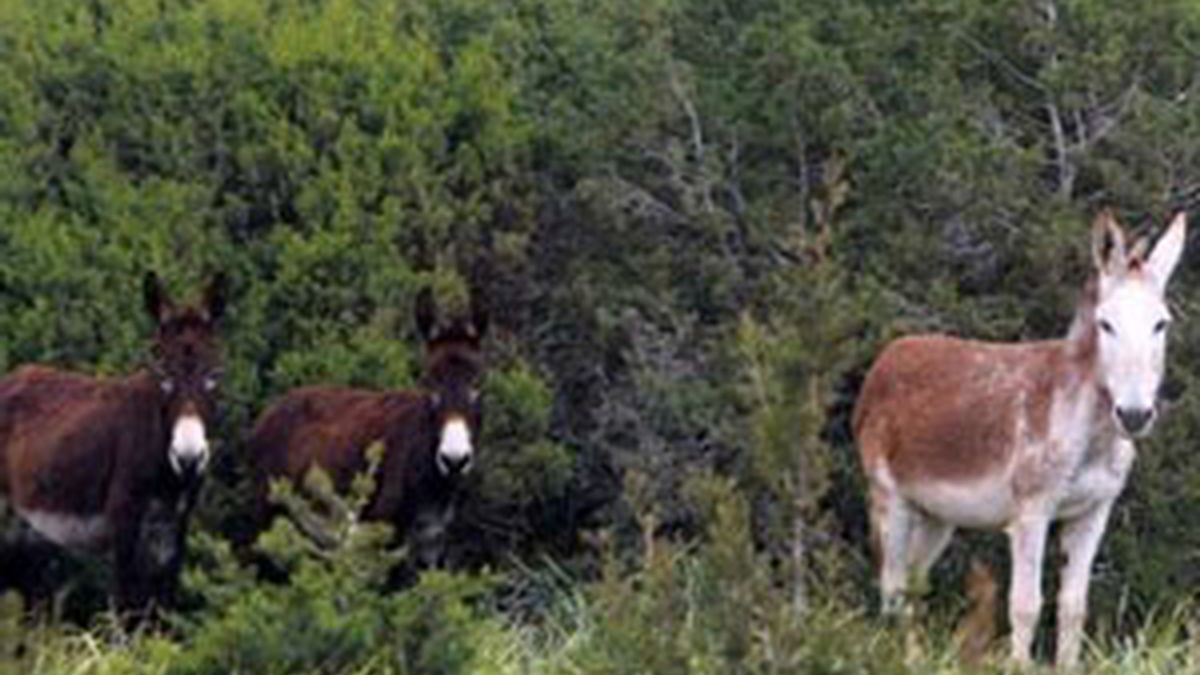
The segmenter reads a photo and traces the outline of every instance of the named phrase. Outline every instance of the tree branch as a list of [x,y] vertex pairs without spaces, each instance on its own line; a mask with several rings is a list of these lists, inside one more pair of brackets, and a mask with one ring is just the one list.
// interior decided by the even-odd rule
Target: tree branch
[[1049,117],[1054,149],[1054,161],[1058,171],[1057,194],[1064,199],[1069,198],[1073,189],[1074,175],[1074,168],[1070,160],[1066,137],[1058,107],[1053,101],[1048,101],[1045,105]]

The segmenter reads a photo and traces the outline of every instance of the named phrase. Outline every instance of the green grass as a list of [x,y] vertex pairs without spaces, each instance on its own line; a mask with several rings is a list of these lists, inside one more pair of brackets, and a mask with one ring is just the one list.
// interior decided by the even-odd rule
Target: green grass
[[[651,637],[656,626],[632,623],[617,626],[606,609],[586,599],[586,588],[558,600],[555,607],[534,621],[515,622],[498,615],[477,618],[471,657],[453,671],[486,675],[595,675],[603,673],[906,673],[936,675],[1005,672],[1001,654],[974,668],[962,667],[942,625],[908,631],[882,625],[858,611],[829,606],[789,620],[783,628],[766,619],[752,627],[755,643],[741,661],[733,662],[699,645],[705,641],[719,645],[725,636],[694,633],[700,623]],[[79,630],[57,627],[23,628],[24,653],[14,659],[10,642],[0,663],[0,674],[57,675],[144,675],[177,672],[191,646],[187,641],[148,635],[127,636],[107,627]],[[1088,644],[1084,672],[1117,675],[1157,675],[1169,673],[1200,673],[1200,648],[1185,637],[1193,631],[1195,618],[1181,609],[1154,618],[1134,634]],[[684,659],[663,664],[658,654],[642,650],[614,635],[614,631],[645,633],[647,647],[659,638],[689,646]],[[415,672],[377,658],[362,661],[324,664],[306,672],[348,674]],[[707,608],[698,605],[687,607],[688,612],[704,612]],[[627,650],[613,650],[618,643]]]

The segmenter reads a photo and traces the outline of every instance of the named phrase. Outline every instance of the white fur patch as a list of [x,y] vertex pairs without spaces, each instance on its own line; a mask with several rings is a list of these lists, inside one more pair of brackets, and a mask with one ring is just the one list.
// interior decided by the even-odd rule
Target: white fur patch
[[90,548],[102,546],[111,534],[108,520],[103,516],[86,516],[74,514],[33,510],[19,512],[22,518],[37,532],[48,539],[60,545],[69,547]]
[[1082,460],[1064,494],[1058,502],[1055,517],[1061,519],[1073,519],[1095,508],[1097,504],[1115,500],[1123,490],[1136,453],[1133,443],[1124,438],[1098,439],[1096,445]]
[[472,456],[473,448],[469,429],[465,421],[459,417],[453,417],[446,422],[442,430],[438,453],[438,463],[439,469],[446,474],[448,464],[458,465]]
[[927,513],[940,521],[960,527],[989,529],[1000,527],[1012,517],[1016,503],[1010,475],[992,473],[982,480],[960,483],[941,481],[917,481],[902,488],[905,496]]
[[209,449],[203,421],[197,415],[182,415],[176,422],[173,430],[171,443],[168,454],[172,469],[178,474],[182,474],[185,466],[193,466],[197,472],[203,471],[208,461],[209,455]]

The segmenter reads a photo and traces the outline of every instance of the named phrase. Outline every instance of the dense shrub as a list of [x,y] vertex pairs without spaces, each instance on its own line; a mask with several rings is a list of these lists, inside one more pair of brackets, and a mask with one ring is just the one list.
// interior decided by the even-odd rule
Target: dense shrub
[[[474,661],[477,642],[494,626],[479,601],[492,585],[486,576],[431,572],[422,575],[413,586],[394,593],[392,569],[403,562],[403,551],[391,550],[392,535],[389,526],[359,521],[357,515],[375,488],[370,478],[383,446],[375,446],[372,468],[357,480],[349,496],[337,495],[325,474],[315,469],[302,486],[275,485],[274,497],[285,511],[255,543],[254,565],[244,566],[225,541],[202,533],[193,539],[184,610],[171,619],[178,639],[165,666],[168,673],[293,673],[300,672],[461,673]],[[258,570],[267,565],[279,582],[259,581]]]

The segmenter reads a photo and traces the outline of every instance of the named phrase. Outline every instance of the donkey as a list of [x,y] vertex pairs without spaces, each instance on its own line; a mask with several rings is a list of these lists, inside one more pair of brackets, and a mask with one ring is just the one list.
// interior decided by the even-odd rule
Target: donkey
[[853,417],[853,428],[869,489],[873,536],[880,558],[881,597],[884,614],[901,610],[908,581],[923,581],[957,527],[1003,529],[1009,537],[1012,565],[1009,605],[1012,660],[1027,664],[1042,601],[1042,565],[1050,522],[1061,521],[1061,544],[1066,557],[1058,600],[1057,665],[1071,668],[1078,662],[1090,570],[1114,502],[1121,492],[1135,456],[1134,440],[1149,434],[1156,417],[1156,397],[1164,372],[1166,333],[1172,319],[1164,298],[1165,288],[1185,245],[1185,214],[1179,213],[1146,258],[1142,246],[1127,254],[1123,232],[1107,211],[1096,217],[1093,236],[1094,273],[1066,339],[1000,345],[931,334],[904,338],[887,345],[868,372]]
[[336,489],[345,491],[355,475],[367,468],[366,448],[381,440],[385,449],[376,476],[376,488],[361,515],[364,519],[390,523],[398,537],[409,536],[421,564],[436,565],[442,555],[444,532],[453,516],[456,488],[475,463],[482,412],[479,385],[485,368],[480,345],[488,324],[487,310],[473,297],[469,317],[458,317],[439,329],[435,303],[429,287],[418,294],[415,316],[419,333],[425,344],[425,372],[421,390],[374,391],[330,386],[303,387],[287,393],[260,416],[248,440],[248,450],[254,467],[258,516],[255,530],[263,529],[270,517],[269,482],[283,477],[298,484],[312,466],[319,467],[329,475]]
[[188,518],[211,453],[207,430],[213,417],[221,364],[215,332],[225,308],[224,276],[216,275],[206,289],[202,306],[176,306],[166,294],[157,276],[150,272],[143,281],[144,306],[157,324],[149,366],[123,378],[98,378],[39,365],[24,365],[0,380],[0,494],[35,537],[71,549],[114,554],[116,609],[135,621],[171,600],[181,566]]

